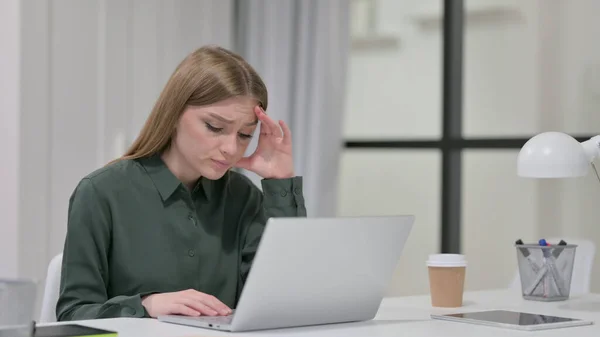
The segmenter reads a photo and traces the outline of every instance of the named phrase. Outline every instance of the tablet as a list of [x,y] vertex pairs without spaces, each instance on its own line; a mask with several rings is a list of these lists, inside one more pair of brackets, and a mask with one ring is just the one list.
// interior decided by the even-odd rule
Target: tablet
[[94,328],[77,324],[67,324],[64,325],[36,326],[33,336],[36,337],[114,337],[118,336],[117,332]]
[[475,324],[529,331],[542,330],[578,326],[594,324],[592,322],[578,319],[537,314],[512,311],[498,310],[487,311],[441,315],[430,315],[434,319]]

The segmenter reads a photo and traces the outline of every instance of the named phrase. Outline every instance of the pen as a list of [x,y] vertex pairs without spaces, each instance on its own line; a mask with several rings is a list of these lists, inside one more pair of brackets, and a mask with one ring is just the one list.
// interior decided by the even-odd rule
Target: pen
[[[556,259],[556,263],[558,270],[560,270],[563,275],[565,275],[566,271],[566,267],[570,265],[569,259],[564,259],[558,260],[559,255],[566,249],[564,248],[554,248],[553,255]],[[557,246],[566,246],[567,244],[564,240],[560,240],[560,241]]]
[[[550,288],[550,280],[548,276],[547,277],[547,272],[550,267],[549,266],[548,260],[546,258],[546,254],[547,250],[543,248],[541,249],[544,257],[543,262],[544,260],[544,265],[546,268],[546,272],[544,273],[543,284],[543,294],[544,298],[549,296]],[[548,246],[548,245],[545,239],[540,239],[538,242],[539,246],[545,247]]]
[[[553,251],[553,256],[556,258],[558,258],[560,254],[561,254],[564,249],[565,248],[555,248]],[[561,241],[557,244],[560,246],[563,246],[568,244],[563,240],[559,240]]]
[[[519,250],[527,260],[531,268],[535,274],[537,274],[540,268],[535,261],[531,256],[529,249],[525,248],[518,248]],[[519,239],[514,243],[517,245],[523,245],[523,240]]]
[[[536,276],[536,279],[522,292],[526,295],[531,295],[535,290],[544,277],[547,271],[546,265],[540,268],[532,256],[530,251],[526,248],[518,248],[519,250],[527,260],[531,269]],[[514,243],[518,246],[524,244],[522,240],[520,238]]]
[[[537,274],[536,279],[531,283],[529,287],[524,290],[524,294],[528,295],[532,295],[533,291],[534,292],[538,285],[542,280],[547,272],[547,266],[543,266],[539,271]],[[544,295],[546,295],[545,284],[544,285]]]
[[[542,252],[544,256],[544,260],[548,270],[551,274],[558,291],[558,295],[562,295],[564,292],[564,288],[563,284],[562,279],[559,274],[555,262],[555,255],[550,252],[550,249],[543,249],[542,247]],[[546,292],[549,292],[550,280],[549,278],[545,278],[545,286],[549,286],[546,288]],[[545,239],[541,239],[539,242],[540,246],[549,246]],[[560,255],[560,251],[563,249],[559,249],[558,255]]]

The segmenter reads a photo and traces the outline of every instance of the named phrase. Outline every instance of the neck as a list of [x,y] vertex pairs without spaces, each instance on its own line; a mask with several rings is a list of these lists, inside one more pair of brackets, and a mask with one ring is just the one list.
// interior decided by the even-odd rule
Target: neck
[[200,177],[198,173],[194,171],[192,167],[178,151],[172,147],[170,147],[164,151],[161,157],[163,161],[171,172],[191,191]]

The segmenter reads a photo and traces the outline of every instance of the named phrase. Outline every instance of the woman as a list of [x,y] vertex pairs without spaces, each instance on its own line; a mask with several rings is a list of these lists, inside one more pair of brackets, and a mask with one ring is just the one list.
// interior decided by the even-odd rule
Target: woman
[[[155,317],[168,314],[197,315],[228,315],[235,306],[247,276],[266,222],[269,217],[306,217],[302,188],[302,179],[294,174],[290,130],[284,122],[275,123],[265,113],[267,106],[267,89],[258,74],[240,57],[220,47],[203,47],[190,54],[176,69],[166,85],[138,137],[124,156],[82,179],[70,198],[67,235],[64,248],[60,292],[56,310],[58,321],[116,317]],[[262,177],[263,193],[244,176],[229,169],[234,166],[253,171]],[[249,158],[243,155],[260,121],[260,134],[256,151]]]

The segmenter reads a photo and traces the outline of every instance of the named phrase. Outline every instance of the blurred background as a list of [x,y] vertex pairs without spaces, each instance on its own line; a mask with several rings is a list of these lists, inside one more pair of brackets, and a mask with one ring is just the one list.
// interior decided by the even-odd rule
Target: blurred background
[[[339,216],[415,214],[416,222],[389,290],[390,296],[428,293],[426,260],[429,253],[460,252],[468,256],[467,291],[508,287],[517,270],[514,242],[519,238],[530,242],[549,237],[584,239],[600,244],[600,185],[593,174],[577,179],[541,180],[520,178],[516,174],[517,151],[531,137],[543,131],[562,131],[582,140],[600,133],[600,44],[595,42],[600,34],[600,0],[118,0],[0,0],[0,143],[3,147],[0,171],[0,277],[21,277],[37,279],[41,298],[48,262],[63,249],[69,197],[80,178],[122,154],[136,136],[173,69],[188,53],[205,44],[218,44],[242,54],[260,73],[269,87],[269,115],[287,121],[294,134],[295,161],[298,173],[304,176],[308,216]],[[600,292],[600,260],[594,261],[591,291]]]

